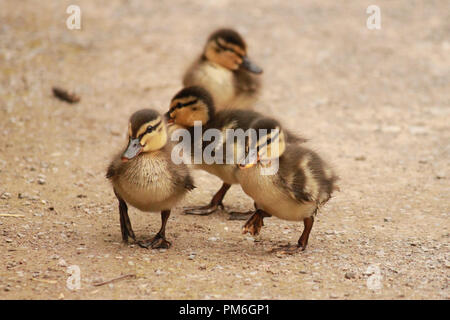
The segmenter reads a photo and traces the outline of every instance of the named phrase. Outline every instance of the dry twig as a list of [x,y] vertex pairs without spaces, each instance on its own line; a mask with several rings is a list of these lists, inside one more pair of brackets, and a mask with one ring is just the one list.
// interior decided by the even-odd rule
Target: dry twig
[[95,286],[100,286],[104,285],[120,280],[131,277],[134,278],[137,276],[134,274],[127,274],[125,275],[120,276],[116,278],[114,278],[103,282],[97,283],[92,284]]

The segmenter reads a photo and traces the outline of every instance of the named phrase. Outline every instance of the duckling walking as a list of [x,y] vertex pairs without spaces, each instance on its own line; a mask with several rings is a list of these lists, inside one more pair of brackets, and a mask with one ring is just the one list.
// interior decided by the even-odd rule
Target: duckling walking
[[[195,149],[193,145],[199,141],[194,141],[195,136],[194,132],[195,128],[194,123],[197,121],[202,124],[202,134],[209,129],[217,129],[226,137],[226,129],[241,129],[245,131],[249,129],[252,122],[257,119],[263,116],[259,113],[254,111],[237,109],[231,110],[222,110],[215,113],[215,105],[211,96],[208,91],[201,87],[194,86],[185,88],[178,92],[172,99],[169,110],[166,115],[168,118],[168,122],[189,130],[192,144],[191,151]],[[218,192],[214,195],[210,203],[205,206],[186,208],[184,213],[188,214],[207,215],[212,213],[220,207],[223,208],[223,198],[231,186],[239,183],[235,174],[239,171],[235,163],[237,163],[237,157],[232,164],[228,164],[224,161],[221,163],[207,163],[203,160],[201,164],[196,165],[193,167],[203,170],[220,178],[223,182],[222,186]],[[286,132],[288,140],[292,142],[302,142],[306,140],[298,137],[289,132]],[[222,154],[226,156],[227,152],[224,138],[222,146],[217,149],[222,149]],[[200,142],[203,151],[207,145],[202,138]],[[239,148],[238,144],[233,144],[231,148]],[[239,216],[236,212],[235,216]]]
[[259,95],[261,86],[260,80],[258,76],[263,70],[249,59],[247,55],[247,47],[245,42],[239,33],[231,29],[219,29],[210,35],[205,46],[203,53],[199,59],[189,68],[184,77],[183,84],[185,87],[192,86],[202,86],[210,92],[218,109],[223,109],[227,108],[232,109],[248,109],[252,108]]
[[138,244],[143,247],[160,248],[169,248],[171,244],[165,237],[165,229],[171,210],[184,196],[187,192],[195,188],[187,167],[183,164],[175,165],[171,160],[171,154],[172,146],[167,143],[167,129],[164,120],[156,110],[144,109],[134,113],[130,118],[128,132],[129,142],[125,151],[116,156],[109,166],[106,176],[111,182],[116,196],[119,202],[119,209],[122,240],[127,243],[129,237],[136,241],[128,214],[127,203],[142,211],[149,212],[161,211],[162,224],[158,233],[150,241],[139,241]]
[[[256,153],[256,162],[250,163],[244,162],[239,165],[241,169],[237,175],[239,182],[245,193],[255,200],[257,210],[244,226],[243,232],[257,235],[263,225],[263,219],[272,215],[284,220],[299,221],[304,220],[304,231],[299,239],[297,248],[305,251],[317,210],[329,200],[333,191],[338,189],[336,185],[337,177],[328,165],[314,152],[297,144],[287,143],[282,129],[278,121],[267,118],[256,120],[251,126],[256,132],[256,142],[253,149]],[[271,174],[263,174],[262,170],[266,169],[274,161],[278,161],[277,170]],[[245,149],[250,149],[252,143],[250,138]]]

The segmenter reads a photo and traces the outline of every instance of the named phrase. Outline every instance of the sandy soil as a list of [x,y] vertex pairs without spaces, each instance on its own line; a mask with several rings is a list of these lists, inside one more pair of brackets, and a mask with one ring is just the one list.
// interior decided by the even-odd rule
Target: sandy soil
[[[366,8],[372,1],[295,1],[274,4],[270,1],[209,1],[26,1],[0,0],[0,299],[211,299],[358,299],[450,299],[449,270],[450,46],[450,14],[447,1],[377,1],[382,13],[382,30],[366,29]],[[279,118],[286,125],[312,140],[308,144],[331,162],[341,177],[340,190],[318,215],[306,252],[288,256],[269,252],[273,247],[298,241],[303,225],[270,218],[257,239],[241,234],[242,221],[229,221],[226,211],[202,217],[182,215],[181,206],[206,203],[220,185],[219,180],[202,172],[193,172],[198,187],[173,212],[166,229],[173,246],[168,251],[149,250],[121,243],[117,202],[104,175],[111,156],[124,145],[129,114],[145,106],[165,111],[173,94],[180,89],[182,73],[200,51],[208,34],[219,26],[233,26],[246,37],[251,57],[264,68],[264,92],[256,109]],[[160,216],[130,209],[130,219],[139,238],[148,237],[160,228]],[[224,200],[228,209],[248,210],[253,202],[235,185]],[[56,85],[75,90],[81,97],[81,103],[71,105],[53,98],[51,88]],[[67,5],[78,4],[82,10],[82,30],[68,30],[65,26]],[[68,265],[80,266],[82,289],[71,291],[66,287]],[[92,284],[127,274],[136,276],[98,287]]]

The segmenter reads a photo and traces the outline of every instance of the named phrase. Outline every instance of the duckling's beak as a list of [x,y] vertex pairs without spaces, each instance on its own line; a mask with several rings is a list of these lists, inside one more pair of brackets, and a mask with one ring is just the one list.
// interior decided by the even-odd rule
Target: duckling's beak
[[250,60],[246,55],[244,58],[243,56],[243,61],[241,65],[242,67],[250,72],[257,74],[259,74],[263,72],[262,68],[261,68]]
[[257,160],[256,162],[246,163],[244,161],[239,164],[239,169],[247,169],[252,167],[258,163],[260,161],[259,156],[258,154],[257,156]]
[[242,169],[247,169],[252,167],[256,164],[255,163],[251,163],[245,164],[246,163],[243,163],[239,164],[239,169],[244,170]]
[[168,124],[170,125],[174,123],[174,119],[170,118],[170,112],[166,112],[164,115],[165,118],[167,123]]
[[132,139],[130,137],[130,140],[128,146],[126,150],[123,154],[122,157],[122,161],[125,162],[132,159],[141,153],[142,149],[142,147],[138,138]]

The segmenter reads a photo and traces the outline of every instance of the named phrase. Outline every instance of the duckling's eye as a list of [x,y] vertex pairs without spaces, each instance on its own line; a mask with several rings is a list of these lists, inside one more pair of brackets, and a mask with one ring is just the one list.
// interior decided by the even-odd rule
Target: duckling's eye
[[194,111],[197,111],[198,108],[196,107],[192,107],[193,112]]
[[154,127],[152,126],[148,126],[146,130],[147,133],[149,133],[153,131]]
[[180,109],[180,107],[181,109],[183,105],[181,103],[177,103],[176,106],[176,108]]

